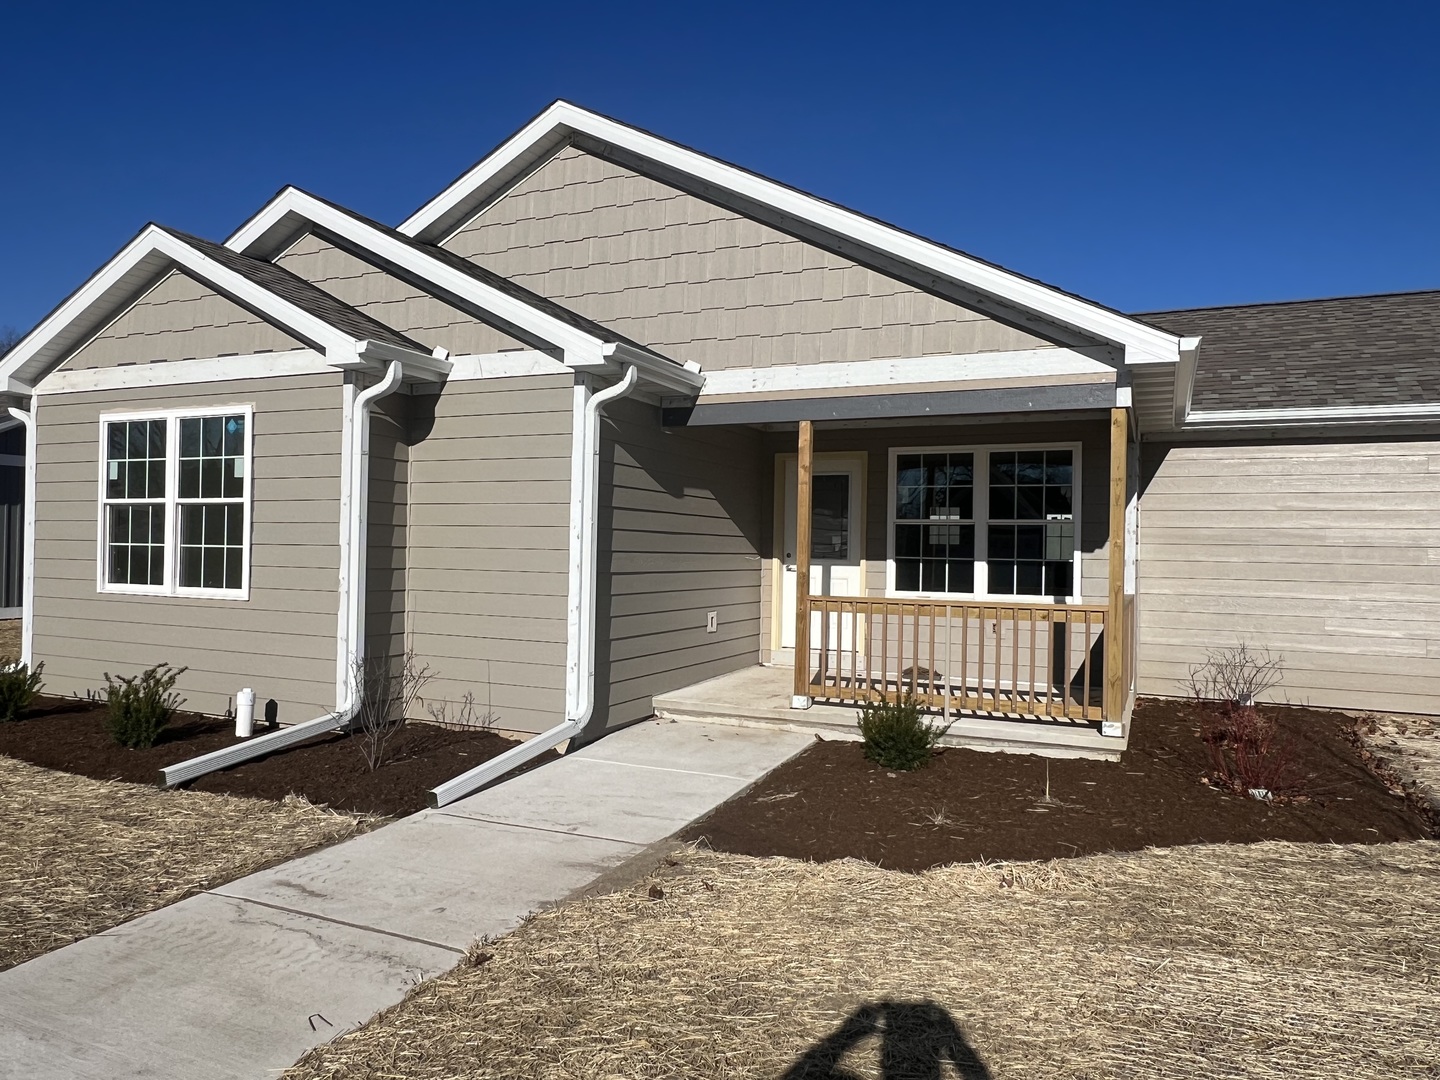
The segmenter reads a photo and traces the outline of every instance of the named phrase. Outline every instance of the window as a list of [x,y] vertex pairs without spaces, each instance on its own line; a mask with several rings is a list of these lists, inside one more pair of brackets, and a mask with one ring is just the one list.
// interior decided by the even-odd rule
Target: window
[[102,591],[242,597],[248,593],[250,418],[249,406],[125,417],[107,417],[102,420],[103,447],[100,584]]
[[930,449],[897,451],[894,456],[891,556],[891,589],[897,593],[991,597],[1040,597],[1062,600],[1078,594],[1076,566],[1076,484],[1077,446],[1009,449]]

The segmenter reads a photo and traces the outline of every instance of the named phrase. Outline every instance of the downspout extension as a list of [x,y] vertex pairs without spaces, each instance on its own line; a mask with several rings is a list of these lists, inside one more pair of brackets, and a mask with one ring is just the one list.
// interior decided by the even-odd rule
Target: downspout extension
[[13,407],[8,408],[9,415],[25,427],[25,441],[23,538],[21,663],[28,668],[33,667],[34,592],[36,499],[37,495],[36,472],[37,431],[34,413],[36,405],[32,395],[30,412]]
[[570,555],[570,588],[568,598],[567,625],[574,645],[567,654],[566,720],[468,772],[429,791],[428,802],[433,809],[450,804],[581,732],[594,714],[596,595],[597,576],[600,434],[599,417],[606,404],[631,394],[640,380],[636,366],[627,363],[623,377],[612,386],[591,395],[583,383],[577,383],[574,416],[578,422],[572,436]]
[[350,441],[341,451],[348,458],[347,485],[341,500],[347,510],[342,559],[340,613],[345,632],[337,635],[348,670],[335,712],[161,769],[159,775],[159,786],[168,788],[294,744],[321,733],[348,725],[354,716],[358,697],[355,676],[359,661],[364,659],[365,567],[367,546],[370,410],[374,402],[395,392],[401,384],[403,373],[401,360],[392,360],[380,382],[355,396],[351,414]]

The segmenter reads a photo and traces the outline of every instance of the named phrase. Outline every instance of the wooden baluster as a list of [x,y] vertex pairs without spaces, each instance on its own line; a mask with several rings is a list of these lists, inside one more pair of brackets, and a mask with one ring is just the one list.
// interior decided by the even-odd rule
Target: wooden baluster
[[1092,627],[1090,614],[1087,610],[1083,615],[1085,628],[1083,662],[1084,666],[1083,691],[1079,716],[1083,719],[1087,717],[1089,709],[1091,680],[1092,671],[1091,667]]
[[969,606],[961,605],[961,631],[959,690],[962,709],[968,708],[969,663],[968,650],[968,631],[970,619]]
[[928,683],[930,697],[934,698],[937,692],[936,687],[936,670],[938,666],[936,658],[936,635],[937,609],[932,606],[929,613],[929,678]]
[[1037,637],[1036,622],[1039,613],[1037,609],[1030,610],[1029,630],[1029,682],[1028,703],[1030,716],[1036,715],[1036,686],[1035,682]]

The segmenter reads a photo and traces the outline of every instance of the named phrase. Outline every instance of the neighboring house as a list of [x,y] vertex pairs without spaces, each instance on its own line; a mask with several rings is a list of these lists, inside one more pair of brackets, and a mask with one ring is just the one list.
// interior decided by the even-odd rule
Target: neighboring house
[[[1440,680],[1440,374],[1440,294],[1125,315],[568,104],[553,105],[394,230],[289,187],[220,245],[150,225],[0,362],[0,389],[26,418],[35,465],[33,568],[24,655],[45,662],[49,689],[69,694],[160,661],[189,666],[181,687],[194,707],[220,713],[242,685],[276,701],[284,722],[345,710],[354,657],[417,655],[441,673],[428,692],[452,701],[471,690],[511,730],[595,734],[651,715],[660,696],[678,712],[804,720],[832,705],[905,689],[968,716],[965,737],[1101,751],[1122,745],[1134,693],[1176,694],[1207,648],[1244,641],[1285,655],[1285,696],[1311,704],[1433,712]],[[770,687],[765,707],[725,703],[724,675]]]

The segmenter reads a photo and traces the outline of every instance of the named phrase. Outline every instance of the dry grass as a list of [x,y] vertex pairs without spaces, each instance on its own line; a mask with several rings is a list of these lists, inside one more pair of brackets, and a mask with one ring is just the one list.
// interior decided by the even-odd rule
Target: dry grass
[[19,659],[21,651],[21,620],[0,620],[0,663],[8,663]]
[[857,1077],[910,1077],[1016,1078],[1433,1077],[1440,1057],[1440,843],[1367,846],[1269,844],[1166,849],[1053,863],[952,867],[912,877],[853,862],[812,864],[693,851],[626,892],[581,901],[539,916],[511,936],[472,952],[472,964],[419,987],[407,1001],[302,1060],[287,1080],[456,1080],[460,1078]]
[[1420,805],[1428,807],[1433,819],[1440,821],[1440,721],[1433,717],[1382,715],[1373,715],[1363,718],[1356,726],[1366,749],[1374,755],[1381,774],[1398,789],[1409,794]]
[[365,819],[318,808],[298,798],[275,803],[187,791],[165,791],[134,784],[96,781],[0,757],[0,970],[302,851],[350,836],[371,824]]

